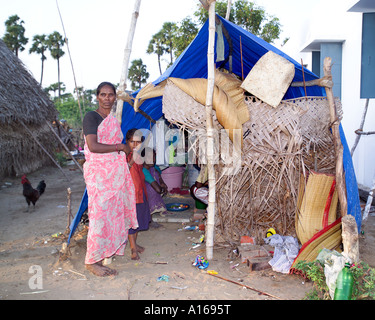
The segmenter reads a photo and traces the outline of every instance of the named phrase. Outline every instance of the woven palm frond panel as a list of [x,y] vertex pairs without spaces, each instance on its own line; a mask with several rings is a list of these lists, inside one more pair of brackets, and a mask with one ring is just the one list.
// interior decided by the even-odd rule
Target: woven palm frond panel
[[[300,175],[310,170],[329,173],[335,173],[334,150],[330,128],[329,107],[326,98],[310,97],[283,101],[276,109],[253,97],[249,97],[244,100],[249,108],[250,120],[243,124],[243,147],[241,151],[241,165],[234,175],[230,169],[232,165],[227,156],[223,156],[220,145],[224,137],[219,134],[215,145],[218,149],[218,160],[215,166],[216,180],[216,193],[215,242],[237,243],[242,235],[255,236],[259,240],[265,237],[266,231],[269,227],[275,228],[277,232],[283,235],[295,235],[295,217]],[[163,112],[168,120],[202,139],[206,124],[205,115],[205,107],[200,104],[173,85],[167,85],[163,97]],[[336,100],[339,119],[342,114],[340,101]],[[217,129],[222,128],[214,115],[214,124]],[[231,140],[229,142],[229,149],[233,148]]]

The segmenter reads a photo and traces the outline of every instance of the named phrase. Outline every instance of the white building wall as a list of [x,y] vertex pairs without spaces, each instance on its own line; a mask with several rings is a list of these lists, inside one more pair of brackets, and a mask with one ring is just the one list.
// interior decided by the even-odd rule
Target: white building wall
[[[362,26],[362,13],[358,12],[347,12],[359,0],[324,0],[319,3],[315,9],[296,32],[290,36],[290,40],[283,46],[282,50],[299,62],[303,59],[304,64],[306,64],[311,71],[311,51],[320,46],[321,42],[342,42],[342,94],[341,99],[343,107],[343,115],[342,124],[350,151],[356,138],[355,130],[359,129],[363,113],[366,100],[360,98],[361,60]],[[366,136],[362,135],[359,143],[353,155],[353,162],[358,184],[361,188],[368,189],[372,188],[373,179],[375,175],[375,135]],[[375,100],[371,98],[363,130],[364,132],[375,131]]]

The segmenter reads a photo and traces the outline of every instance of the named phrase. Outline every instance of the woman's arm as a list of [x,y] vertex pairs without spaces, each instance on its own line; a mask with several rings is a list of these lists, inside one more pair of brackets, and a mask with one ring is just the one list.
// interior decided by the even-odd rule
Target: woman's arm
[[97,140],[97,135],[93,134],[86,135],[86,139],[87,145],[90,151],[94,153],[101,153],[120,152],[120,151],[127,152],[128,146],[124,144],[121,143],[112,145],[99,143]]
[[152,188],[158,193],[160,194],[164,191],[163,190],[157,182],[158,181],[153,181],[151,184]]

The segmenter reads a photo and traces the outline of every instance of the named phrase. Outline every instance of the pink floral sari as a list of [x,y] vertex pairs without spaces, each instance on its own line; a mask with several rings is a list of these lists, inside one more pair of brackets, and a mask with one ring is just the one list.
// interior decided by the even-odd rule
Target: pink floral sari
[[[121,152],[103,153],[92,153],[85,142],[85,152],[84,175],[88,196],[89,230],[87,240],[87,249],[85,261],[86,264],[93,264],[102,260],[115,254],[120,255],[124,254],[129,229],[138,227],[136,212],[135,190],[127,164],[125,153]],[[123,136],[120,126],[116,118],[110,114],[102,122],[99,126],[97,134],[98,142],[106,144],[112,144],[121,143]]]

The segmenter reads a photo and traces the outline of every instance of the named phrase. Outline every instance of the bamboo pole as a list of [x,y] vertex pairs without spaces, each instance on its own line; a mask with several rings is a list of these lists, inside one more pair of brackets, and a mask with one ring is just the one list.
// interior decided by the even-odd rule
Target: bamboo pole
[[207,81],[206,108],[207,145],[207,163],[208,173],[209,191],[207,215],[206,246],[206,258],[210,261],[213,257],[214,233],[215,214],[216,206],[215,193],[216,195],[216,183],[214,167],[214,134],[212,114],[212,109],[215,74],[214,54],[215,38],[215,0],[208,0],[207,2],[209,6],[209,35],[207,57],[208,76]]
[[131,51],[132,51],[132,46],[136,25],[139,14],[140,7],[141,3],[141,0],[135,0],[134,8],[127,41],[126,47],[124,51],[124,57],[121,76],[120,82],[117,91],[117,100],[116,113],[116,117],[121,125],[122,119],[123,104],[125,100],[124,96],[128,95],[125,93],[126,87],[126,83],[128,76],[128,69]]
[[306,84],[304,70],[303,59],[301,59],[302,74],[303,76],[303,85],[306,99],[307,101],[307,97]]
[[231,8],[232,0],[228,0],[227,3],[227,8],[226,15],[225,19],[229,21]]

